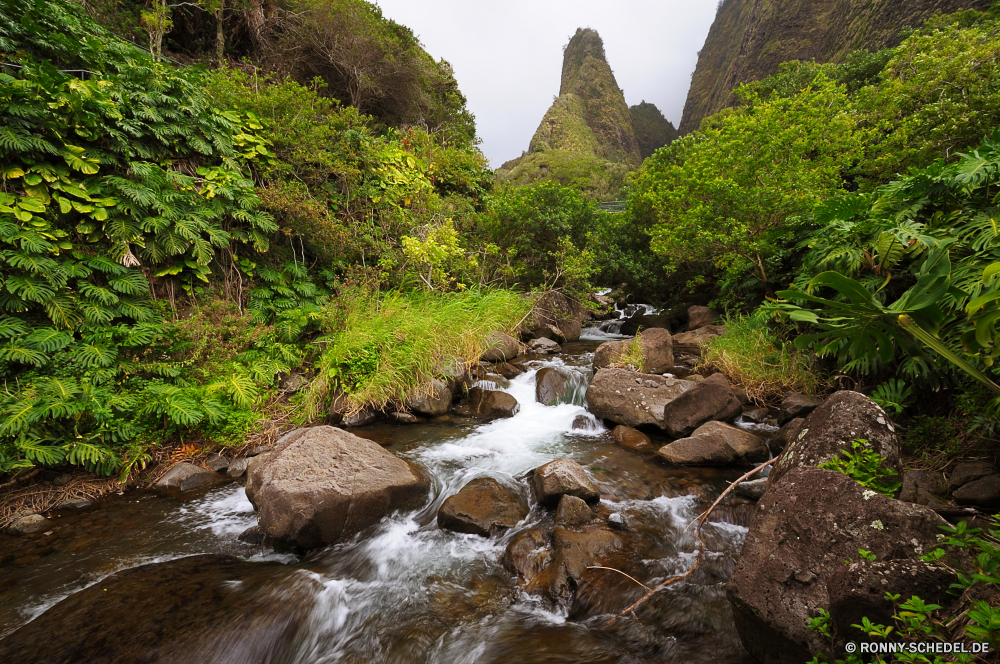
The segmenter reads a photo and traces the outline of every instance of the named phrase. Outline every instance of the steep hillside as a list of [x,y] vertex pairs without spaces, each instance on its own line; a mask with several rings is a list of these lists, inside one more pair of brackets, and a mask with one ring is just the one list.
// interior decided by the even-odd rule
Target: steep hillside
[[734,100],[731,91],[743,83],[759,80],[776,72],[779,64],[791,60],[815,60],[819,62],[839,62],[856,49],[876,50],[901,43],[900,30],[905,27],[917,27],[930,16],[969,8],[986,9],[994,0],[816,0],[723,0],[699,57],[685,105],[679,132],[684,134],[698,128],[702,119],[732,104]]
[[[497,173],[501,180],[524,185],[540,180],[552,180],[564,185],[578,188],[592,198],[614,197],[620,188],[625,174],[639,165],[644,157],[671,140],[676,133],[655,106],[646,103],[630,109],[608,63],[600,36],[593,29],[578,29],[565,49],[559,96],[545,114],[524,155],[503,165]],[[634,123],[637,117],[641,125],[643,139],[639,139]]]

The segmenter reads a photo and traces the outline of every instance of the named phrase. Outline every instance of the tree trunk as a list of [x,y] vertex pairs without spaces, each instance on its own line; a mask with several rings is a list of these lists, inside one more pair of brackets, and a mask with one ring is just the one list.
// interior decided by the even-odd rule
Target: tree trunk
[[225,42],[224,23],[225,0],[219,0],[219,4],[214,13],[216,21],[215,59],[218,67],[222,67],[223,62]]

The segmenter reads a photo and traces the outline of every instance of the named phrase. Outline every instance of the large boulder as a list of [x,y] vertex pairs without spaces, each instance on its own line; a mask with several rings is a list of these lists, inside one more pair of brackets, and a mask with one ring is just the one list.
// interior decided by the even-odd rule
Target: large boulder
[[[540,594],[556,604],[568,607],[573,604],[577,591],[583,584],[595,580],[595,575],[589,567],[597,565],[621,569],[635,553],[627,534],[603,527],[581,531],[555,526],[552,535],[552,545],[551,562],[526,584],[527,592]],[[596,577],[598,581],[603,577]]]
[[652,374],[642,374],[623,369],[607,368],[598,370],[587,389],[586,400],[590,412],[598,417],[634,428],[643,425],[655,425],[662,429],[666,427],[663,418],[664,409],[667,403],[679,397],[693,387],[694,383],[684,380]]
[[725,334],[727,330],[725,325],[708,325],[698,329],[678,334],[673,336],[673,347],[675,353],[693,354],[694,355],[700,354],[703,345],[710,340],[716,338]]
[[714,324],[719,315],[717,311],[706,306],[694,305],[688,308],[688,318],[687,331],[693,331]]
[[710,376],[677,398],[665,405],[663,417],[665,428],[670,435],[677,437],[686,436],[706,422],[716,420],[731,420],[742,412],[742,405],[732,390],[724,374],[718,373]]
[[559,292],[550,291],[536,301],[531,313],[522,325],[521,334],[522,339],[527,340],[538,338],[546,338],[561,342],[579,340],[582,329],[582,324],[589,319],[589,313],[581,303]]
[[698,428],[691,437],[680,439],[662,447],[657,452],[658,456],[669,463],[677,465],[726,465],[734,463],[752,463],[766,461],[769,455],[767,447],[763,439],[748,431],[718,421],[710,421]]
[[820,652],[827,652],[828,643],[817,631],[810,629],[808,621],[829,605],[828,585],[847,559],[857,559],[859,548],[873,552],[878,560],[918,559],[937,545],[940,526],[949,525],[930,508],[893,499],[869,490],[842,473],[810,467],[796,467],[787,472],[777,484],[771,486],[761,499],[747,533],[739,560],[726,588],[738,633],[748,652],[762,664],[800,664]]
[[661,328],[669,330],[675,327],[676,317],[669,314],[647,314],[644,312],[639,312],[629,317],[620,324],[618,331],[620,334],[634,336],[641,330],[656,328]]
[[180,462],[173,465],[152,487],[156,490],[162,492],[185,492],[213,485],[220,481],[219,473],[185,462]]
[[482,389],[478,387],[469,390],[467,395],[460,405],[454,411],[462,416],[484,419],[494,419],[512,417],[519,410],[519,405],[515,397],[506,392]]
[[[670,370],[674,365],[672,338],[668,330],[660,328],[654,328],[641,331],[636,338],[642,353],[643,364],[641,370],[646,373],[655,374],[661,374]],[[631,348],[633,340],[608,341],[600,345],[595,352],[594,365],[595,370],[619,365],[621,359]]]
[[430,484],[428,476],[422,470],[384,450],[378,444],[333,427],[320,426],[298,429],[283,437],[265,460],[251,462],[247,482],[247,496],[258,511],[258,521],[263,531],[272,538],[308,549],[336,542],[375,524],[392,511],[416,506],[426,497]]
[[805,417],[817,408],[822,402],[822,400],[795,392],[788,392],[782,400],[779,410],[778,416],[779,424],[783,424],[796,418]]
[[562,371],[556,368],[550,367],[546,367],[539,370],[536,374],[536,387],[535,392],[537,401],[545,405],[553,405],[563,401],[569,382],[569,377]]
[[996,474],[998,470],[990,463],[973,461],[971,462],[963,462],[956,465],[949,478],[948,489],[952,491],[971,482],[990,475]]
[[447,383],[441,380],[433,379],[429,385],[415,391],[407,397],[405,405],[408,410],[428,416],[438,416],[446,414],[450,409],[453,398],[453,394]]
[[517,492],[505,486],[493,478],[483,477],[472,480],[457,493],[447,498],[438,510],[437,519],[439,527],[457,532],[474,534],[487,537],[494,533],[514,527],[527,516],[529,510],[527,504]]
[[486,338],[487,348],[481,356],[481,360],[487,362],[505,362],[515,358],[520,354],[520,343],[512,337],[502,332],[492,332]]
[[995,508],[1000,507],[1000,475],[989,475],[963,485],[953,492],[954,501],[959,505],[970,505],[985,508]]
[[883,466],[896,471],[898,479],[903,479],[897,439],[894,428],[882,408],[861,393],[850,391],[840,391],[830,397],[807,417],[796,439],[788,444],[773,467],[769,477],[769,485],[773,487],[778,480],[793,468],[801,466],[817,466],[838,457],[841,452],[851,452],[854,440],[865,440],[864,445],[884,457]]
[[947,502],[938,497],[946,494],[947,486],[943,474],[930,471],[914,470],[906,470],[903,475],[902,486],[898,498],[904,501],[935,507],[947,506]]
[[589,503],[596,502],[600,496],[598,489],[588,477],[584,468],[574,461],[563,458],[545,464],[533,470],[533,484],[538,502],[548,507],[555,507],[563,495],[568,495],[580,498]]

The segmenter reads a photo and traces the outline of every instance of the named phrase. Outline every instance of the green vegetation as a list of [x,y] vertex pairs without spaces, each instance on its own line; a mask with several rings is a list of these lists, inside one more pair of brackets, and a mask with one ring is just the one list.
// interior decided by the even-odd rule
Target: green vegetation
[[639,147],[640,155],[644,161],[658,149],[668,145],[679,136],[672,123],[667,120],[655,105],[644,101],[629,108],[632,124]]
[[868,440],[858,439],[852,442],[852,452],[842,451],[840,456],[819,465],[820,468],[841,472],[868,489],[872,490],[893,498],[903,483],[891,479],[898,475],[897,471],[883,467],[884,458],[868,446]]

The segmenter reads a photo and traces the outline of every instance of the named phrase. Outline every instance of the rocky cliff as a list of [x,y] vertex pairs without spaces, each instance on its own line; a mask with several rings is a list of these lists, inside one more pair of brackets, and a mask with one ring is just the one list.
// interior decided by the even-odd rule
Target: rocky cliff
[[779,64],[791,60],[815,60],[819,62],[839,62],[856,49],[875,51],[901,42],[900,30],[905,27],[917,27],[933,14],[953,12],[963,9],[986,9],[994,0],[723,0],[699,57],[685,105],[679,130],[682,135],[698,128],[702,119],[734,103],[732,90],[744,83],[764,78],[776,72]]
[[629,110],[635,135],[637,140],[641,157],[644,159],[652,155],[658,148],[669,144],[679,136],[678,132],[671,122],[666,119],[658,108],[653,104],[644,101],[640,104],[632,106]]

